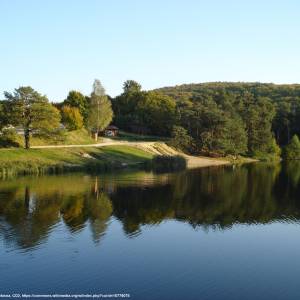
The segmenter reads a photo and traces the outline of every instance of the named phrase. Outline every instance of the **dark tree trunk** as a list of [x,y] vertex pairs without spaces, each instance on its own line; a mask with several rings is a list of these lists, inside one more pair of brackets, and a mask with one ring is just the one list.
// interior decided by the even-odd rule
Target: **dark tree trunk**
[[25,144],[25,148],[28,149],[30,148],[30,133],[29,129],[25,129],[24,134]]

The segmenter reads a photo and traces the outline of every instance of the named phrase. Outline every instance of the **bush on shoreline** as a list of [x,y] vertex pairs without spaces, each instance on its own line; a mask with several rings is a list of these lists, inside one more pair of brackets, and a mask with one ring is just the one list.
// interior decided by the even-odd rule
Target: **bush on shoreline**
[[3,129],[0,136],[0,148],[9,148],[13,147],[17,148],[20,147],[20,146],[17,140],[17,135],[14,129]]

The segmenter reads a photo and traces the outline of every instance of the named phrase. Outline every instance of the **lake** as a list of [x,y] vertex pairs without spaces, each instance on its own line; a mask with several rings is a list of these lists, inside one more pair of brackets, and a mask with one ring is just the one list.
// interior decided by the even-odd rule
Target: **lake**
[[240,166],[231,166],[197,169],[171,174],[154,174],[150,172],[121,173],[100,175],[75,174],[37,177],[24,177],[0,181],[0,293],[71,294],[102,294],[129,293],[132,299],[300,299],[299,277],[300,271],[300,162],[287,165],[257,163]]

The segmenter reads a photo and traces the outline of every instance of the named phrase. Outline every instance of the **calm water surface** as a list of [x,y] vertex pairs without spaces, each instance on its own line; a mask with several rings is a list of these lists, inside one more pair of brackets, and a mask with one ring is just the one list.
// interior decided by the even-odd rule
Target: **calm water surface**
[[130,293],[132,299],[300,299],[300,164],[294,163],[288,166],[257,164],[235,167],[210,168],[174,174],[164,174],[156,175],[144,172],[94,176],[82,174],[34,178],[29,177],[0,181],[0,293]]

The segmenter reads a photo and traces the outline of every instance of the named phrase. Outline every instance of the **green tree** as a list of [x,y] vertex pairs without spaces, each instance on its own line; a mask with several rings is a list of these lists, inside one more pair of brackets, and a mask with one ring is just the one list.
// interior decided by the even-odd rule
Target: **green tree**
[[91,95],[90,100],[88,118],[88,126],[90,130],[94,133],[95,141],[97,141],[99,132],[103,130],[108,126],[111,121],[113,117],[113,113],[111,103],[105,93],[105,90],[102,85],[100,81],[96,79],[93,85],[93,91]]
[[84,120],[85,121],[86,121],[88,114],[88,97],[86,97],[81,93],[79,91],[75,91],[73,90],[71,91],[70,91],[66,99],[64,100],[63,105],[67,105],[69,106],[78,108]]
[[175,123],[176,115],[176,104],[173,98],[170,97],[161,93],[152,91],[148,92],[141,90],[141,85],[131,79],[123,84],[123,93],[113,100],[113,107],[115,115],[114,121],[116,125],[126,130],[132,131],[136,133],[162,135],[166,135],[170,136],[172,128]]
[[245,129],[245,125],[237,110],[238,105],[236,97],[222,92],[213,96],[204,96],[200,99],[194,102],[183,97],[177,101],[177,113],[180,125],[187,129],[190,134],[195,140],[196,150],[206,153],[212,153],[222,155],[232,154],[233,155],[245,154],[247,150],[247,134]]
[[272,103],[269,98],[264,97],[260,97],[256,98],[252,95],[246,95],[243,112],[242,113],[246,126],[247,133],[248,137],[248,149],[250,154],[253,155],[256,153],[268,153],[270,146],[273,142],[272,123],[273,119],[275,115],[275,109]]
[[294,135],[291,140],[289,144],[284,148],[283,154],[283,158],[286,160],[293,160],[300,159],[300,143],[299,139],[297,135]]
[[30,148],[30,138],[32,134],[36,133],[43,137],[43,135],[47,136],[51,135],[59,126],[60,118],[60,113],[54,106],[49,103],[47,98],[28,86],[29,87],[21,87],[15,90],[13,93],[5,92],[5,96],[8,102],[9,114],[10,119],[10,123],[15,126],[20,126],[24,129],[24,134],[25,148],[28,149]]
[[289,142],[290,141],[290,137],[292,118],[292,106],[291,102],[287,99],[283,99],[285,100],[279,102],[275,104],[276,109],[276,113],[273,122],[273,128],[275,133],[276,139],[278,143],[285,144]]
[[193,148],[193,139],[188,133],[186,129],[180,126],[173,126],[171,137],[169,144],[175,148],[181,150],[185,152],[192,152]]
[[152,134],[164,136],[170,136],[173,126],[175,122],[176,108],[176,104],[174,100],[170,97],[162,94],[158,92],[146,92],[142,98],[138,102],[135,108],[135,114],[137,123],[141,126],[148,129]]
[[62,108],[61,112],[62,118],[62,122],[66,127],[69,130],[74,130],[81,129],[83,126],[83,118],[78,108],[69,106],[70,105],[64,105]]
[[123,87],[124,93],[131,93],[140,92],[141,90],[141,85],[137,82],[133,80],[128,80],[124,82]]
[[230,154],[235,156],[247,153],[247,136],[244,123],[240,117],[236,116],[228,116],[225,120],[224,125],[220,129],[220,135],[218,141],[219,144],[217,148],[221,153],[225,155]]
[[139,133],[144,133],[140,120],[140,116],[137,113],[136,109],[139,102],[143,100],[147,93],[141,90],[141,86],[136,82],[132,80],[128,80],[123,85],[123,93],[115,98],[112,102],[113,106],[114,114],[114,123],[118,126],[125,130],[133,131]]
[[267,152],[270,154],[272,159],[270,160],[279,160],[281,155],[282,151],[278,144],[277,143],[275,138],[272,138],[271,142],[269,143]]

